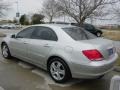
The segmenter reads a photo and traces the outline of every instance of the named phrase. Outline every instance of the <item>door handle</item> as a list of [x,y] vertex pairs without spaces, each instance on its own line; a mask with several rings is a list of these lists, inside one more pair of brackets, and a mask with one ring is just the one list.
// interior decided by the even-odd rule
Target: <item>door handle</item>
[[24,44],[29,44],[26,42],[24,42]]
[[52,47],[48,44],[45,44],[44,47]]

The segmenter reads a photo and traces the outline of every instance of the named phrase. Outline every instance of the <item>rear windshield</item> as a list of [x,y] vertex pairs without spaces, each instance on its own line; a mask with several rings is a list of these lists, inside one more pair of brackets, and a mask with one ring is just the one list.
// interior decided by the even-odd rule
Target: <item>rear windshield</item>
[[71,27],[69,28],[63,28],[64,31],[72,38],[77,41],[82,40],[92,39],[97,38],[96,36],[82,28],[78,27]]

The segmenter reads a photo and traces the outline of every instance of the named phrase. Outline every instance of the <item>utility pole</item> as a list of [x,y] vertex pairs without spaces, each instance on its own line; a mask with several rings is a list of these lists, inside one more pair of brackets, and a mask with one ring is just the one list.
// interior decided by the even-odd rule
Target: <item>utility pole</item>
[[65,24],[66,20],[65,12],[63,18],[64,16],[64,22]]
[[92,16],[91,15],[90,20],[91,24],[93,24],[94,20]]
[[16,1],[17,9],[16,16],[17,20],[17,24],[19,24],[19,19],[20,15],[19,10],[19,4],[18,0]]

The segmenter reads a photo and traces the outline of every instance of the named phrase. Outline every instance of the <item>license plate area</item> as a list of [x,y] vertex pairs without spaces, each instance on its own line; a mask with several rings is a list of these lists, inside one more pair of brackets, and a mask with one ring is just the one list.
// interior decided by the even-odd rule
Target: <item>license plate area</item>
[[114,54],[114,52],[113,48],[109,48],[111,49],[108,49],[108,52],[109,56],[110,56]]

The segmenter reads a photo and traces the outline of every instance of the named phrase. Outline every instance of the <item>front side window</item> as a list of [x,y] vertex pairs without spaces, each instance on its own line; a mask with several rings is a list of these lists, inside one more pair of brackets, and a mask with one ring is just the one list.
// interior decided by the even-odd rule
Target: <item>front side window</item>
[[34,27],[29,27],[23,30],[17,34],[16,38],[30,38],[34,30]]
[[32,39],[39,39],[44,40],[57,41],[58,40],[57,37],[56,33],[51,29],[46,27],[39,26],[38,28],[37,26],[32,36]]
[[81,28],[77,27],[71,27],[69,28],[63,28],[64,31],[73,39],[77,41],[82,40],[92,39],[96,38],[96,36]]

